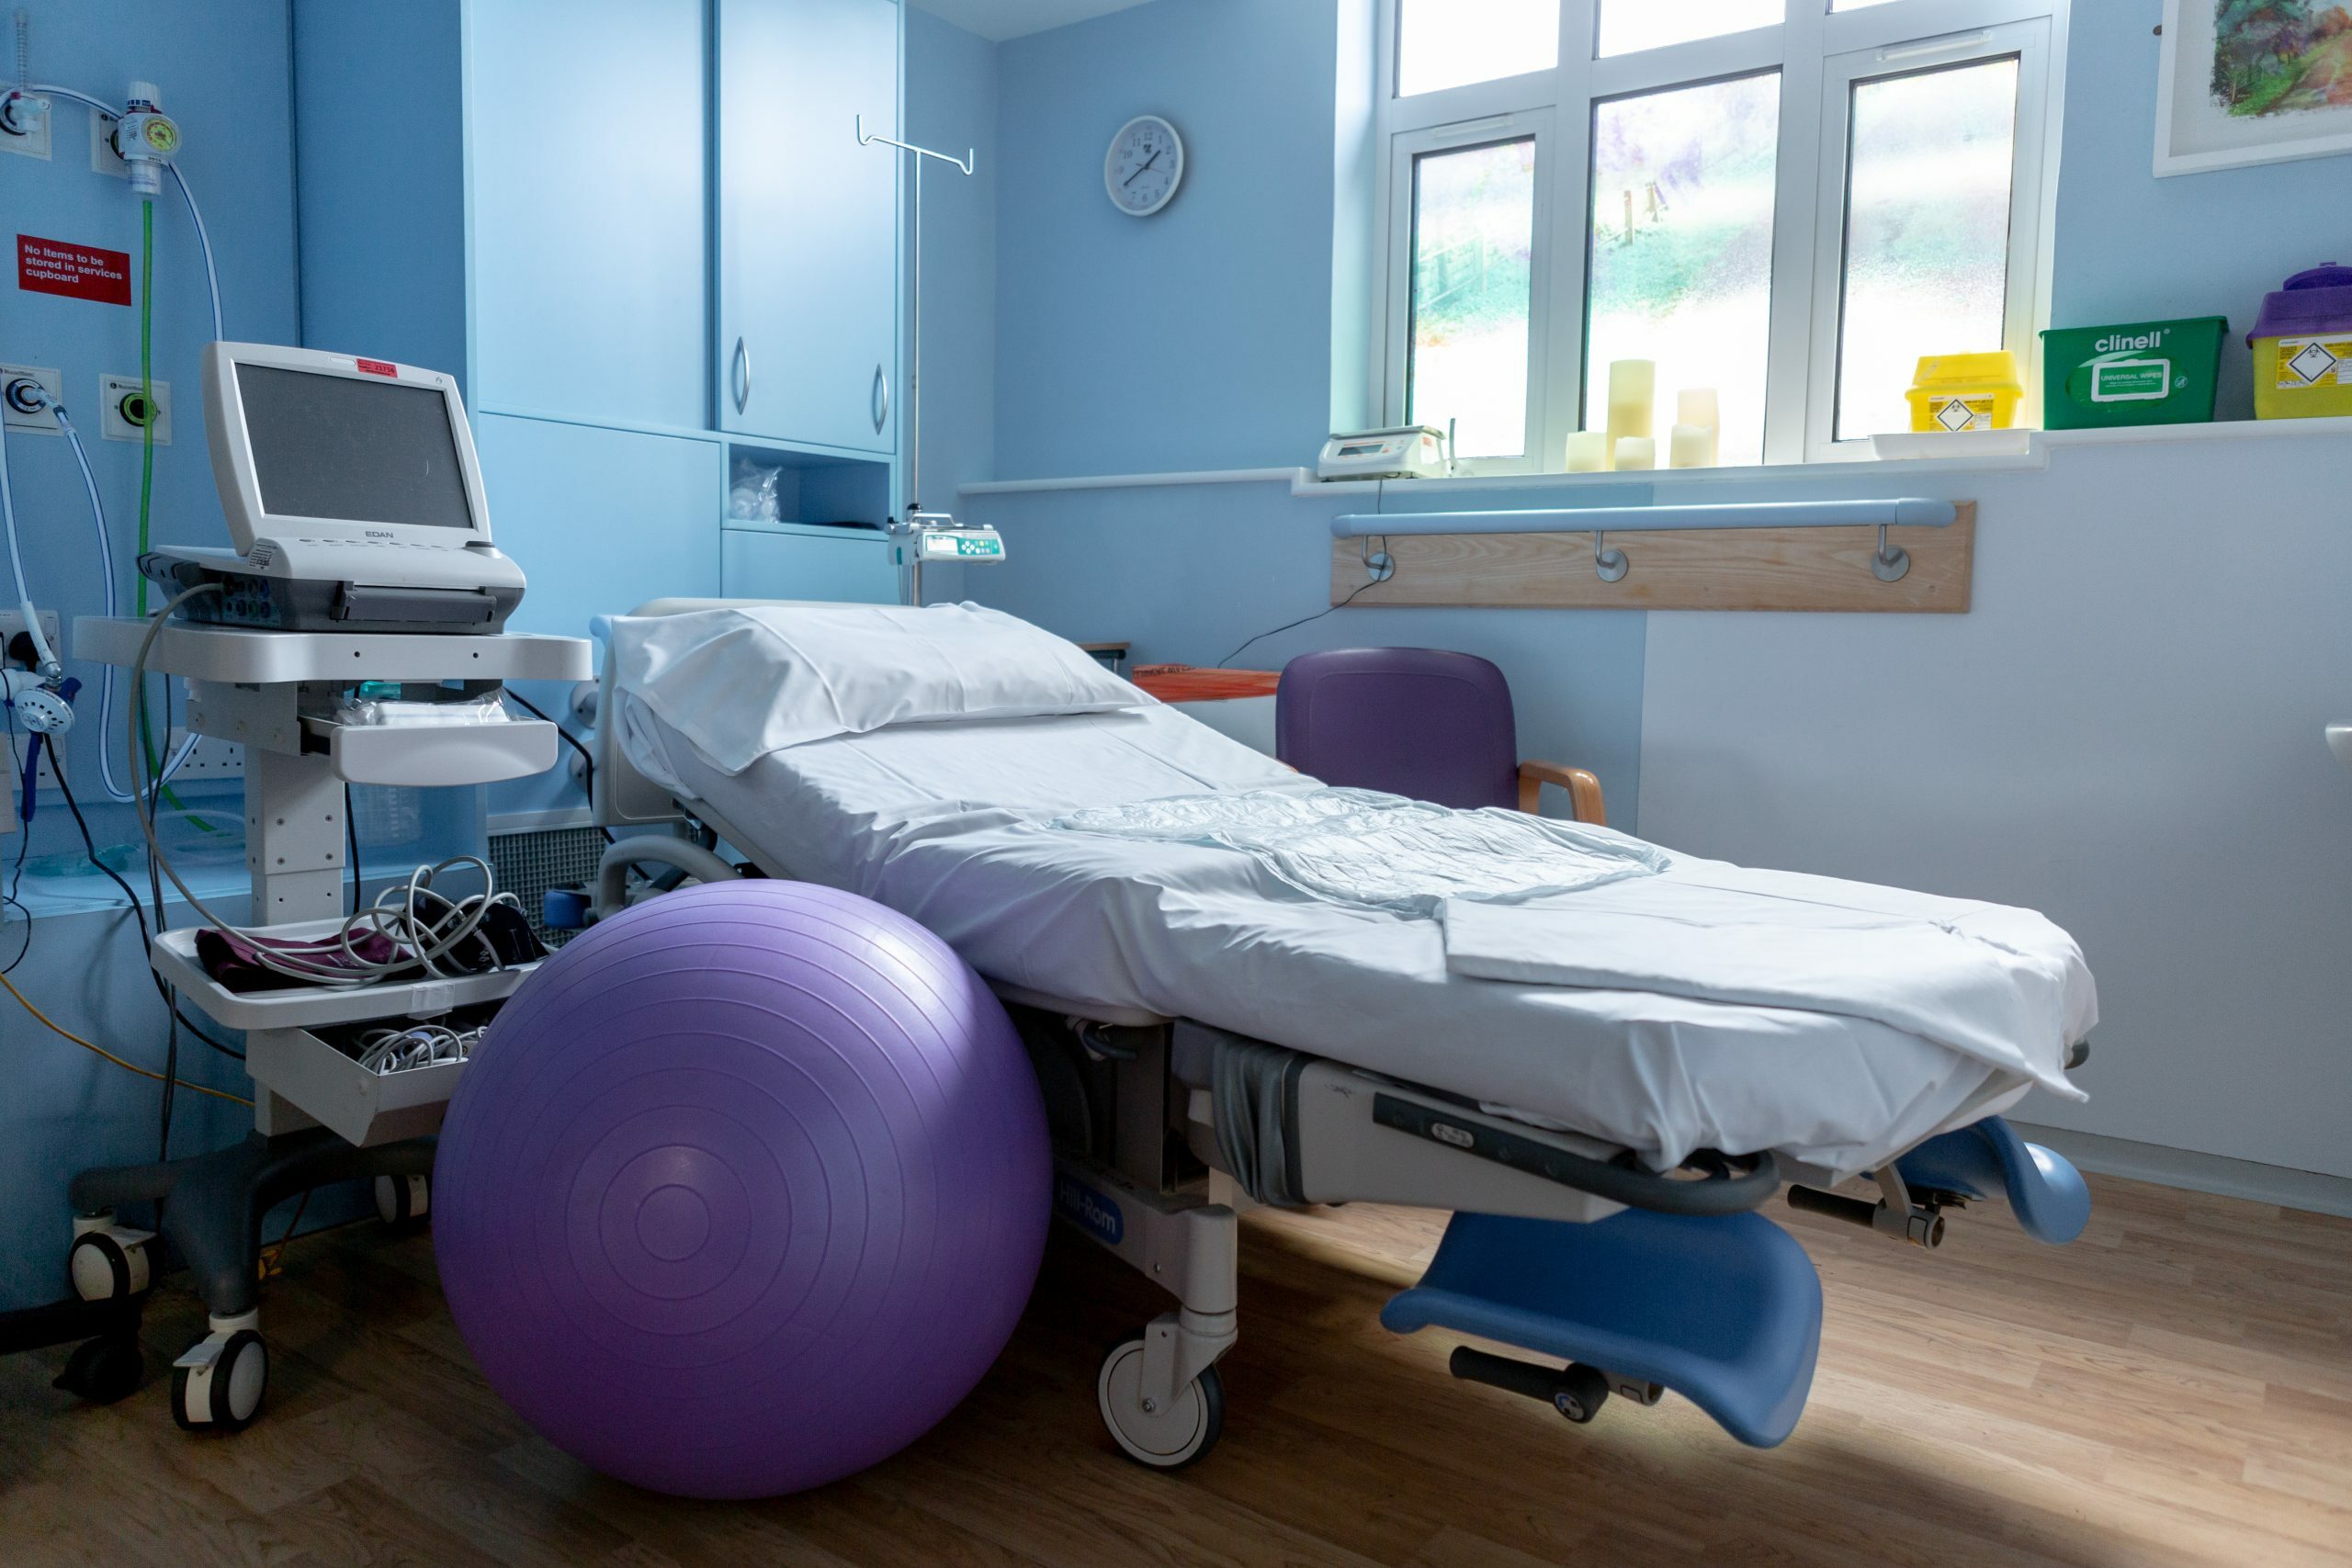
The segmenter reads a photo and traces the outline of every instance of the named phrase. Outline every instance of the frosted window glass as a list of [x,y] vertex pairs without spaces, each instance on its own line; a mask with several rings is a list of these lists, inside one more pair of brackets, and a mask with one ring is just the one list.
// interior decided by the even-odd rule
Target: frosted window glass
[[1784,0],[1601,0],[1597,53],[1604,57],[1657,48],[1777,24],[1782,19]]
[[1399,0],[1397,96],[1408,96],[1552,68],[1557,62],[1559,21],[1558,0]]
[[1679,389],[1713,388],[1718,391],[1723,464],[1756,463],[1762,457],[1780,83],[1775,73],[1600,102],[1595,108],[1591,225],[1584,404],[1588,428],[1605,424],[1608,365],[1617,358],[1645,358],[1657,362],[1655,434],[1662,465]]
[[1536,143],[1524,139],[1459,151],[1419,155],[1415,162],[1411,333],[1408,371],[1408,421],[1444,428],[1449,419],[1459,421],[1456,438],[1464,457],[1516,457],[1525,451]]
[[1999,350],[2003,345],[2018,68],[2015,57],[1858,83],[1851,89],[1848,208],[1838,388],[1837,438],[1850,439],[1910,428],[1905,391],[1923,355]]

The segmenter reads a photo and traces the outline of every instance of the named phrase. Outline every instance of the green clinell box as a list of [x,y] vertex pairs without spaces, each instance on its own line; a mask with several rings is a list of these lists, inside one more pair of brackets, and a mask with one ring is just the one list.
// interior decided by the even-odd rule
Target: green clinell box
[[2225,317],[2214,316],[2094,327],[2043,330],[2044,426],[2052,430],[2207,422],[2213,418],[2219,356],[2229,329]]

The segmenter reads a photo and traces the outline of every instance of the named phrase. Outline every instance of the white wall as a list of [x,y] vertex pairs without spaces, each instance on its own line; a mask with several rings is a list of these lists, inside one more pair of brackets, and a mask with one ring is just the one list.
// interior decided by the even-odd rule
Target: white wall
[[[2352,784],[2324,746],[2324,723],[2352,721],[2352,512],[2345,498],[2352,436],[2240,436],[2055,447],[2048,472],[1923,477],[1903,491],[1980,502],[1973,607],[1966,616],[1653,614],[1648,616],[1639,818],[1645,837],[1701,853],[2038,907],[2077,935],[2099,980],[2104,1014],[2080,1107],[2038,1096],[2017,1113],[2022,1120],[2337,1176],[2352,1175]],[[1804,486],[1806,497],[1885,491],[1885,472]]]

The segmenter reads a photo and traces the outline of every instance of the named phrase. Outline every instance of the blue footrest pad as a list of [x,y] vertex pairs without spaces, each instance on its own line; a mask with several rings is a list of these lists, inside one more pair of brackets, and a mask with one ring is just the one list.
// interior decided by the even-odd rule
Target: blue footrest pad
[[1739,1440],[1756,1447],[1775,1447],[1790,1434],[1804,1408],[1816,1360],[1822,1316],[1820,1281],[1807,1255],[1791,1235],[1756,1213],[1696,1217],[1630,1210],[1589,1224],[1457,1213],[1419,1284],[1393,1297],[1380,1314],[1384,1325],[1400,1334],[1435,1325],[1600,1369],[1617,1377],[1657,1382],[1690,1399]]
[[1913,1189],[1937,1189],[1975,1199],[2005,1196],[2020,1228],[2039,1241],[2057,1245],[2071,1242],[2084,1230],[2090,1213],[2090,1196],[2083,1178],[2070,1161],[2045,1147],[2025,1142],[2001,1117],[1992,1116],[1967,1127],[1930,1138],[1894,1162],[1905,1183]]

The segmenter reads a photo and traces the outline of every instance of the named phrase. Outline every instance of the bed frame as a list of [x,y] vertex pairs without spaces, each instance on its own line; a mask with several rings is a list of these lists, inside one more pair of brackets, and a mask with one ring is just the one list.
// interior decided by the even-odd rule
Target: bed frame
[[[1098,1404],[1106,1427],[1128,1457],[1158,1469],[1195,1461],[1217,1440],[1224,1398],[1216,1363],[1237,1340],[1238,1217],[1270,1194],[1289,1204],[1372,1201],[1583,1227],[1631,1209],[1679,1216],[1750,1216],[1783,1179],[1773,1156],[1701,1153],[1672,1172],[1649,1171],[1622,1147],[1489,1113],[1454,1096],[1141,1009],[1049,995],[983,976],[1009,1008],[1037,1071],[1055,1139],[1054,1208],[1059,1219],[1174,1295],[1177,1304],[1110,1349],[1097,1375]],[[706,877],[739,874],[717,852],[722,842],[771,878],[795,875],[702,801],[679,798],[637,772],[607,721],[595,727],[595,819],[612,829],[675,824],[687,837],[624,839],[606,853],[597,906],[605,914],[621,904],[626,867],[653,860]],[[1454,1372],[1549,1401],[1573,1420],[1586,1420],[1610,1394],[1654,1404],[1662,1390],[1654,1377],[1588,1363],[1558,1371],[1465,1349],[1455,1352]],[[1827,1193],[1807,1206],[1931,1247],[1941,1236],[1938,1192],[1910,1193],[1890,1170],[1880,1203]],[[1267,1073],[1246,1117],[1216,1100],[1218,1053],[1253,1047]],[[638,616],[794,602],[659,599],[638,608]],[[599,716],[613,713],[609,660],[601,680]]]

